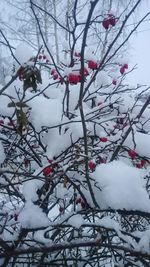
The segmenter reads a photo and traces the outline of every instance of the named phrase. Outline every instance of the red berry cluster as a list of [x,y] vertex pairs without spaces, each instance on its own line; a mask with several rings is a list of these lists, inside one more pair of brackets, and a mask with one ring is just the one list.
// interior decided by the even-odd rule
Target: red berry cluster
[[[84,77],[85,77],[89,75],[88,69],[85,66],[84,70],[80,69],[79,73],[77,72],[73,72],[69,73],[68,77],[67,75],[67,81],[70,83],[68,84],[74,85],[79,84],[77,83],[81,82],[82,73],[83,71]],[[59,76],[56,70],[57,69],[52,69],[51,71],[51,75],[52,75],[54,80],[60,79],[59,80],[62,85],[64,81],[64,78],[60,77]]]
[[42,53],[43,54],[39,54],[38,59],[38,60],[42,61],[46,61],[44,62],[49,63],[49,60],[46,55]]
[[110,26],[115,26],[116,24],[116,19],[114,15],[110,13],[110,14],[107,15],[102,22],[103,27],[107,30],[108,30]]
[[98,66],[97,62],[93,61],[94,60],[89,60],[88,63],[88,68],[94,70],[95,70],[99,67]]
[[62,77],[59,77],[58,73],[57,73],[56,69],[52,69],[51,72],[52,77],[53,75],[53,80],[59,80],[62,85],[64,81]]
[[[139,168],[140,169],[144,167],[146,163],[146,160],[145,159],[141,159],[140,162],[139,162],[135,164],[136,168]],[[137,156],[137,154],[135,150],[130,150],[129,149],[128,154],[133,161]]]
[[86,204],[85,203],[81,197],[77,197],[76,200],[76,205],[80,204],[81,208],[84,209],[86,208]]

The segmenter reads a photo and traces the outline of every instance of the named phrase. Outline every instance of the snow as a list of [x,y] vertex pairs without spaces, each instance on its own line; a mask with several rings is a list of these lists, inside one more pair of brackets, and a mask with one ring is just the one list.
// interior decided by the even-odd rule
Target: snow
[[33,57],[33,53],[30,46],[29,47],[26,43],[22,43],[18,45],[15,52],[15,56],[17,60],[18,60],[21,65],[23,65],[23,64],[28,62],[30,59],[31,58]]
[[72,226],[76,228],[80,228],[83,223],[84,225],[85,221],[84,222],[83,217],[80,215],[79,214],[72,216],[68,221],[68,223],[72,225]]
[[60,101],[56,99],[48,99],[42,96],[38,96],[32,100],[28,103],[31,108],[32,108],[31,115],[31,120],[34,126],[37,130],[40,130],[41,126],[52,126],[57,125],[61,123],[62,113],[62,109]]
[[46,245],[50,245],[50,240],[49,239],[44,237],[45,231],[46,230],[38,230],[40,231],[36,231],[34,234],[34,240],[42,243]]
[[[61,128],[61,135],[58,129],[50,129],[47,137],[47,154],[48,158],[53,158],[53,157],[58,155],[66,149],[72,144],[72,141],[76,141],[81,137],[83,136],[83,131],[82,126],[80,122],[75,122],[69,125],[70,126],[68,130],[65,132],[67,125]],[[74,119],[78,121],[81,118],[78,118]],[[62,122],[63,124],[63,121]]]
[[27,201],[23,209],[20,213],[18,219],[18,220],[23,228],[32,228],[45,227],[49,226],[49,221],[46,215],[42,210],[42,209],[38,207],[39,206],[33,204],[31,201]]
[[[28,181],[26,181],[24,182],[22,188],[22,192],[24,196],[26,201],[32,201],[32,202],[37,200],[38,199],[37,190],[41,188],[43,186],[44,182],[38,179],[32,179]],[[38,169],[32,174],[35,175],[35,178],[42,170],[43,169]]]
[[70,49],[69,44],[65,39],[64,41],[63,39],[62,46],[65,51],[69,51]]
[[120,230],[120,226],[118,222],[108,216],[107,216],[103,218],[99,220],[98,220],[97,224],[102,227],[104,227],[110,229],[114,229],[115,231],[119,231]]
[[136,249],[145,253],[150,253],[150,230],[145,230],[147,231],[142,232],[142,235],[140,240],[137,246],[135,247]]
[[100,187],[102,192],[96,191],[96,197],[98,202],[101,208],[123,209],[129,210],[133,210],[150,211],[150,202],[148,194],[142,182],[142,171],[133,167],[129,166],[121,161],[114,161],[106,164],[102,164],[96,168],[96,170],[93,174],[93,176]]
[[105,71],[102,71],[98,72],[98,73],[96,77],[96,86],[99,87],[104,86],[110,84],[111,84],[112,81]]
[[61,200],[65,199],[65,198],[68,194],[68,189],[63,186],[65,185],[61,184],[58,184],[56,191],[56,195],[58,199],[63,199]]

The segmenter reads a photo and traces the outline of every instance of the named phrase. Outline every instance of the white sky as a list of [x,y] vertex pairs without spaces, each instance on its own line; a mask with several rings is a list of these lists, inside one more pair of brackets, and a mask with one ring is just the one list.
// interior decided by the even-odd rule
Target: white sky
[[[150,85],[150,14],[147,18],[148,21],[143,22],[141,26],[138,28],[137,33],[136,32],[132,38],[131,37],[130,44],[131,45],[130,52],[131,56],[129,66],[131,65],[131,67],[137,64],[138,69],[133,72],[128,78],[129,82],[133,84],[143,84]],[[140,8],[139,13],[135,19],[137,22],[138,20],[138,16],[140,16],[144,15],[148,12],[150,12],[150,0],[143,0],[142,4],[142,8]]]

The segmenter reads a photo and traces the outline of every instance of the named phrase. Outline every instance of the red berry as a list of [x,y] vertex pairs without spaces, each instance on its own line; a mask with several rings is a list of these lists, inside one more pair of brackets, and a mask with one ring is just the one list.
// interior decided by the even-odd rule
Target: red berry
[[138,163],[135,165],[137,169],[138,167],[140,170],[143,166],[142,167],[141,163]]
[[0,125],[4,124],[4,122],[1,118],[0,123]]
[[101,137],[98,139],[102,142],[107,142],[108,141],[107,137]]
[[18,214],[15,213],[14,216],[14,220],[17,221],[18,219]]
[[80,197],[76,199],[76,204],[80,204],[82,200]]
[[93,70],[97,69],[98,65],[97,67],[97,62],[93,61],[94,60],[89,60],[88,63],[88,68],[92,69]]
[[96,161],[97,164],[106,163],[106,159],[103,158],[99,156]]
[[13,126],[13,125],[12,121],[10,121],[6,124],[11,127]]
[[143,159],[141,159],[141,163],[140,163],[142,167],[146,164],[146,161]]
[[59,80],[62,85],[64,83],[64,79],[61,77],[59,77]]
[[124,122],[124,118],[118,118],[117,121],[118,124],[123,124]]
[[28,159],[24,159],[24,163],[25,167],[29,167],[28,166],[30,162],[30,160]]
[[53,172],[53,168],[49,166],[45,167],[43,170],[43,174],[44,176],[48,176]]
[[129,149],[128,154],[132,159],[136,159],[135,158],[137,154],[134,150],[130,150]]
[[59,209],[59,211],[60,213],[64,213],[64,207],[60,206]]
[[97,106],[98,105],[99,106],[103,104],[102,102],[98,102]]
[[123,65],[120,69],[120,73],[123,75],[125,71],[125,67],[124,69]]
[[110,14],[108,15],[109,17],[109,23],[111,26],[115,26],[116,24],[116,19],[114,15]]
[[42,55],[39,55],[38,58],[40,61],[42,59]]
[[128,125],[129,124],[125,123],[123,124],[123,128],[127,127]]
[[33,143],[32,148],[36,148],[34,149],[39,148],[39,145],[38,144],[34,144]]
[[82,202],[80,203],[83,210],[84,208],[85,210],[86,205],[84,201],[80,201]]
[[90,170],[94,170],[96,165],[95,164],[93,161],[89,161],[88,164],[88,166]]
[[44,56],[43,54],[43,60],[47,59],[46,58],[45,54]]
[[56,80],[58,79],[58,74],[56,73],[53,74],[53,79]]
[[81,81],[81,75],[78,75],[79,81],[80,83]]
[[54,161],[50,159],[49,160],[48,158],[48,162],[51,163]]
[[110,19],[106,18],[104,18],[104,20],[102,22],[103,27],[107,30],[108,30],[110,23]]
[[46,63],[49,63],[49,61],[50,60],[46,59]]
[[[85,66],[84,71],[84,76],[88,76],[89,74],[88,70]],[[82,70],[80,70],[80,74],[82,74]]]
[[81,57],[81,54],[79,52],[75,52],[74,55],[76,57]]
[[51,75],[54,75],[56,73],[56,69],[52,69],[51,71]]
[[127,63],[123,65],[123,68],[128,69],[128,64]]
[[79,79],[79,75],[71,73],[70,73],[68,77],[68,82],[71,84],[77,84],[80,80]]
[[113,79],[112,84],[115,85],[117,84],[117,80]]

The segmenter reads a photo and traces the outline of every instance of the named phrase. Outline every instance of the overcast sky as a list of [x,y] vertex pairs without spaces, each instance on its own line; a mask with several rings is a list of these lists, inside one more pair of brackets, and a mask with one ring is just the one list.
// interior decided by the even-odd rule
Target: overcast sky
[[[136,70],[131,74],[129,78],[128,78],[130,82],[134,84],[136,83],[141,84],[145,84],[150,85],[150,15],[149,15],[146,20],[138,29],[137,31],[131,39],[130,42],[131,47],[130,48],[130,55],[131,53],[130,63],[132,66],[137,63],[137,70]],[[140,8],[139,12],[139,16],[144,15],[148,12],[150,12],[150,0],[143,0],[142,4],[142,8]],[[137,16],[137,20],[138,22],[138,18]]]

